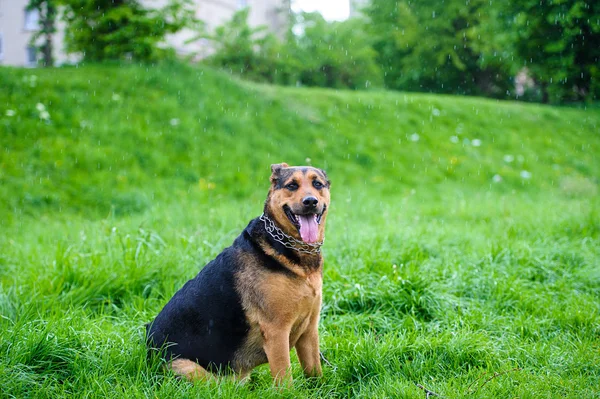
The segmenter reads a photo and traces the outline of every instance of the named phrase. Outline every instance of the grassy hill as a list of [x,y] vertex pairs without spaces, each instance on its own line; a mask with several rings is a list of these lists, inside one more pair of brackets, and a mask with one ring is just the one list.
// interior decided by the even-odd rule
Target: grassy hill
[[356,92],[264,86],[238,81],[208,69],[168,65],[157,67],[92,66],[46,70],[0,68],[0,392],[9,397],[281,397],[271,386],[267,367],[256,369],[249,384],[186,384],[161,371],[158,362],[146,362],[142,325],[152,319],[177,289],[234,239],[250,219],[259,215],[267,191],[270,163],[311,164],[326,169],[332,181],[332,204],[327,233],[323,315],[321,323],[322,351],[329,361],[322,380],[306,381],[294,362],[295,385],[284,397],[425,397],[418,383],[445,397],[595,397],[600,390],[600,192],[600,111],[564,108],[459,97],[387,92]]
[[[305,164],[307,159],[327,169],[338,187],[364,187],[383,195],[398,195],[412,188],[450,182],[473,188],[490,187],[499,192],[524,189],[536,191],[565,186],[565,190],[595,190],[600,164],[594,158],[600,151],[600,112],[538,106],[471,98],[380,92],[342,92],[330,90],[275,88],[233,81],[209,70],[173,66],[149,69],[140,67],[39,70],[2,70],[0,84],[2,165],[0,197],[9,210],[35,214],[40,211],[99,211],[102,215],[112,208],[119,214],[144,211],[155,201],[169,200],[173,193],[196,195],[204,188],[214,189],[214,196],[242,199],[257,193],[262,197],[268,164],[286,159],[288,163]],[[496,174],[503,180],[500,184],[492,184]],[[41,112],[48,112],[48,119],[40,119]]]

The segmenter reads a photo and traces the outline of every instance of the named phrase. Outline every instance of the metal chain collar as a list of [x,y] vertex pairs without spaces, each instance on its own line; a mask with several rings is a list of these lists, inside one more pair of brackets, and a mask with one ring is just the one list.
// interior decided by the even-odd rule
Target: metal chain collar
[[319,254],[324,241],[309,243],[304,242],[284,233],[281,229],[276,226],[274,222],[263,213],[260,218],[264,223],[266,231],[270,234],[273,239],[286,247],[303,253],[312,254]]

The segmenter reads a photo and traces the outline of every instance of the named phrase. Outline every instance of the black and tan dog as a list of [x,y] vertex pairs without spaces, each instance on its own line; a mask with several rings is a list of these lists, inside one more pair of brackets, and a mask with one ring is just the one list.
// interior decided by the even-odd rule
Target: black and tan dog
[[261,217],[252,220],[234,243],[205,266],[195,278],[189,281],[177,292],[146,330],[150,348],[162,349],[173,371],[190,379],[205,379],[224,371],[232,372],[239,378],[244,379],[254,367],[268,362],[275,382],[291,382],[290,349],[295,347],[304,372],[310,376],[321,375],[318,329],[322,292],[322,270],[323,260],[320,249],[324,236],[325,223],[330,199],[329,189],[330,183],[324,171],[311,167],[290,167],[283,163],[271,166],[271,185]]

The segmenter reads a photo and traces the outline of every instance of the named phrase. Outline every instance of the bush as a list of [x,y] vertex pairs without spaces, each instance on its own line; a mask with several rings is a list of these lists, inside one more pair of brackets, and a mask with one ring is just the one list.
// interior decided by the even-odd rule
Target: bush
[[269,32],[264,27],[252,28],[247,23],[249,8],[236,13],[230,21],[217,28],[214,34],[206,37],[214,42],[214,54],[204,60],[207,64],[228,70],[243,77],[258,81],[288,85],[299,85],[357,89],[380,85],[382,73],[375,62],[376,53],[370,45],[362,27],[364,22],[357,19],[340,22],[328,23],[318,13],[303,13],[298,17],[297,28],[302,32],[296,35],[290,31],[283,40]]
[[483,0],[447,0],[443,6],[437,1],[430,0],[418,2],[375,0],[364,10],[371,22],[368,27],[378,54],[377,61],[385,72],[385,84],[389,89],[474,95],[484,95],[490,97],[505,97],[508,90],[512,88],[511,76],[513,71],[511,37],[507,35],[503,23],[505,18],[500,7]]
[[376,53],[372,47],[364,28],[365,21],[358,19],[351,19],[341,22],[327,23],[319,13],[302,13],[298,26],[302,28],[303,33],[297,36],[292,36],[288,44],[290,50],[294,50],[301,66],[299,82],[308,86],[316,86],[341,88],[345,87],[354,89],[367,88],[373,86],[382,86],[382,72],[376,62]]
[[170,0],[164,8],[146,9],[136,0],[61,0],[65,10],[64,18],[67,23],[66,38],[67,50],[72,53],[81,53],[85,61],[98,61],[131,59],[139,61],[154,61],[164,57],[171,53],[170,49],[161,48],[160,43],[164,41],[166,34],[174,33],[186,27],[192,27],[199,23],[195,18],[191,0]]

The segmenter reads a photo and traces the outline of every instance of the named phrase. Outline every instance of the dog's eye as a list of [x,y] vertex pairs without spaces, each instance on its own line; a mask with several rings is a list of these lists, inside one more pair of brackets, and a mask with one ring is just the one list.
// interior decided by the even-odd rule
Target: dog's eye
[[286,185],[285,188],[291,191],[294,191],[298,189],[298,184],[294,182],[293,182]]
[[314,180],[313,182],[313,186],[317,189],[319,189],[323,188],[323,184],[319,181],[318,180]]

